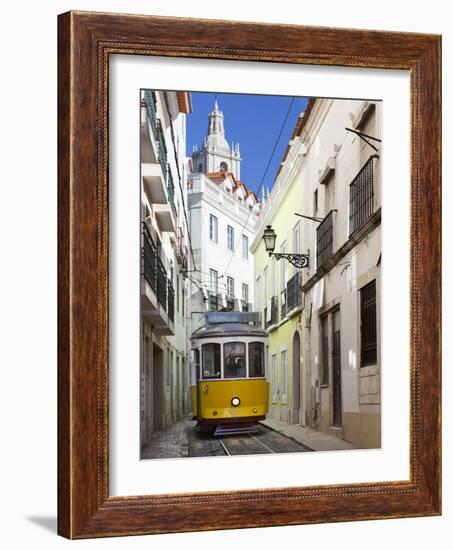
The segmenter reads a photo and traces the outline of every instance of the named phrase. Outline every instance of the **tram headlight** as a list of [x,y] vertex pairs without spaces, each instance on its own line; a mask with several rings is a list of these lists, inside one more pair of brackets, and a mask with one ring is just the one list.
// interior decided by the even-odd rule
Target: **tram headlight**
[[231,403],[233,407],[236,407],[240,405],[240,399],[238,397],[234,397],[231,399]]

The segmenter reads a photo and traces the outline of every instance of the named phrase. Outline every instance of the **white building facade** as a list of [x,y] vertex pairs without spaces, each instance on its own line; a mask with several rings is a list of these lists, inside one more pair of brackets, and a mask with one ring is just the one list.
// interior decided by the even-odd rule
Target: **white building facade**
[[381,328],[381,176],[380,169],[382,122],[380,102],[315,99],[310,106],[310,114],[301,130],[300,138],[307,150],[302,167],[305,210],[301,213],[323,220],[318,223],[306,219],[302,233],[302,248],[311,252],[311,265],[304,277],[302,288],[305,298],[304,321],[305,329],[304,350],[306,421],[309,426],[347,440],[362,448],[380,448],[381,436]]
[[205,324],[205,312],[221,310],[252,311],[254,290],[253,283],[253,260],[250,250],[260,210],[260,204],[255,194],[251,191],[239,180],[240,166],[239,146],[229,146],[226,140],[222,114],[216,102],[209,116],[208,134],[201,149],[194,151],[192,159],[192,172],[189,177],[188,200],[191,239],[193,252],[193,261],[190,267],[192,331]]
[[155,432],[165,430],[190,410],[187,346],[190,314],[188,295],[189,288],[186,274],[188,266],[189,242],[187,205],[186,115],[191,112],[191,96],[185,92],[170,92],[146,90],[141,93],[141,159],[141,245],[142,249],[141,308],[142,341],[140,375],[140,416],[142,448]]

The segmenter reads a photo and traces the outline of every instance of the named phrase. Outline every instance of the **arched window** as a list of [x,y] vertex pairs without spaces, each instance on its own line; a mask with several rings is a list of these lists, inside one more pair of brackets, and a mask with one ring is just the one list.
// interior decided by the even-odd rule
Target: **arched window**
[[228,171],[228,167],[227,163],[223,161],[222,163],[221,161],[220,167],[220,171],[223,172]]
[[202,170],[202,163],[199,163],[198,168],[198,172],[200,172],[201,174]]

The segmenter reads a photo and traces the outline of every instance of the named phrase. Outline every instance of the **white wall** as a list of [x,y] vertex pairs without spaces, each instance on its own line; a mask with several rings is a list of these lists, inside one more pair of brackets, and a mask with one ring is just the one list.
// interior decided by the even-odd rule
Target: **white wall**
[[[439,1],[406,3],[383,0],[377,5],[366,5],[356,0],[295,3],[288,0],[265,4],[256,9],[256,3],[231,0],[227,3],[185,2],[181,0],[111,0],[107,2],[99,0],[45,0],[37,3],[19,1],[5,4],[2,15],[4,23],[1,34],[3,57],[1,97],[2,175],[3,192],[0,210],[2,245],[2,265],[0,293],[2,332],[1,358],[2,372],[0,411],[2,422],[1,489],[2,545],[9,549],[32,547],[36,549],[73,548],[148,548],[171,549],[178,545],[199,549],[215,547],[219,549],[274,548],[296,544],[301,547],[362,549],[373,550],[402,544],[415,550],[433,547],[447,549],[452,545],[447,536],[452,520],[453,475],[448,465],[453,459],[451,448],[453,401],[444,399],[444,468],[444,517],[229,531],[73,542],[55,536],[56,494],[56,109],[56,14],[71,9],[251,20],[333,26],[444,33],[444,110],[445,114],[444,151],[452,150],[451,105],[447,100],[453,93],[452,46],[453,32],[447,10],[448,3]],[[453,276],[452,264],[453,226],[450,216],[445,215],[444,241],[446,281]],[[453,322],[451,286],[445,286],[444,327],[451,327]],[[444,185],[444,213],[448,213],[453,203],[453,189]],[[444,337],[444,365],[451,364],[451,338]],[[452,371],[446,368],[444,372],[444,395],[453,388]],[[452,160],[445,155],[445,182],[453,181]],[[24,127],[31,128],[32,132],[28,132],[28,148],[24,148]],[[32,175],[24,176],[23,166],[33,166]]]

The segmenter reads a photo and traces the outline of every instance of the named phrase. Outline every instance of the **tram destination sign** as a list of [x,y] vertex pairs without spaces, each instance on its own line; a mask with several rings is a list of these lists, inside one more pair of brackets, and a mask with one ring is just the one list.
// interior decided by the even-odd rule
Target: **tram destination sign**
[[259,312],[238,312],[233,311],[229,312],[211,312],[206,315],[207,324],[211,325],[225,323],[244,323],[248,324],[252,323],[255,327],[259,325]]

